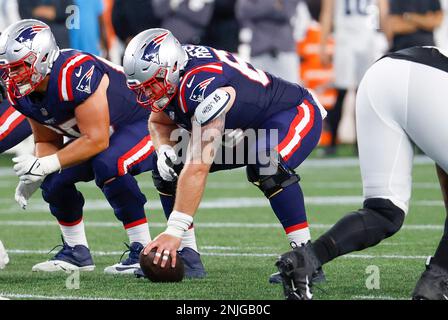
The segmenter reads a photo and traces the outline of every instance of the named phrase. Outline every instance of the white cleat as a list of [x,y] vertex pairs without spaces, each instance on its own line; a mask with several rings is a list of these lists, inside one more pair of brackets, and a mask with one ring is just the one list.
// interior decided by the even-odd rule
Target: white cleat
[[95,265],[91,265],[87,266],[79,267],[73,264],[69,263],[65,261],[54,260],[51,260],[40,263],[39,263],[33,266],[32,269],[33,272],[65,272],[69,273],[75,271],[84,271],[82,272],[94,271],[95,267]]
[[9,258],[7,253],[4,247],[2,242],[0,240],[0,270],[4,269],[7,264],[9,263]]
[[[135,271],[140,269],[139,259],[139,255],[141,251],[144,247],[141,243],[134,242],[129,245],[125,244],[128,249],[123,254],[120,260],[120,262],[113,265],[105,268],[104,271],[105,274],[118,275],[134,275]],[[121,260],[126,253],[130,252],[126,260],[122,261]]]
[[106,267],[104,270],[105,275],[106,274],[117,275],[134,275],[134,271],[140,269],[140,264],[138,263],[126,265],[121,262],[114,265]]

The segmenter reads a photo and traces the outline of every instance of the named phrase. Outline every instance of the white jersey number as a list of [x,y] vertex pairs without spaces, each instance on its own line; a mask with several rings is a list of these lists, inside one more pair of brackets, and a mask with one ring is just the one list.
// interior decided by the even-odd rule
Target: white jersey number
[[[270,82],[270,81],[265,72],[251,67],[248,63],[241,59],[225,51],[219,50],[214,50],[215,53],[220,60],[228,65],[233,68],[237,70],[242,74],[251,80],[259,83],[266,87]],[[230,60],[233,59],[234,61]]]
[[360,15],[366,15],[368,14],[367,9],[371,3],[371,0],[344,0],[345,2],[345,14],[348,16],[355,14]]

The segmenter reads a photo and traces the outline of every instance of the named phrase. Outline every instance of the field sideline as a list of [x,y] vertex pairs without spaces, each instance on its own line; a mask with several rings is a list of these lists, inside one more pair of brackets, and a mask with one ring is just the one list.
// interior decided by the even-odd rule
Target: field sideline
[[[208,187],[202,206],[195,220],[198,242],[208,274],[208,278],[201,280],[186,280],[179,284],[156,284],[130,277],[115,277],[103,275],[103,268],[116,262],[125,248],[126,235],[99,190],[92,184],[79,184],[86,199],[85,221],[90,248],[93,252],[96,268],[95,272],[81,273],[80,290],[70,290],[65,288],[66,274],[39,274],[31,272],[31,266],[50,257],[46,252],[60,243],[58,227],[38,194],[34,196],[27,211],[23,213],[12,199],[17,179],[8,167],[9,159],[1,157],[0,164],[0,238],[9,252],[11,261],[5,270],[0,271],[0,296],[15,299],[269,299],[282,299],[282,287],[268,284],[268,276],[275,271],[274,264],[277,256],[288,249],[286,238],[282,229],[259,190],[247,182],[244,171],[237,170],[213,174],[209,177]],[[408,299],[424,267],[425,258],[433,253],[442,233],[445,214],[433,163],[424,158],[417,158],[414,172],[414,186],[410,212],[403,230],[377,247],[337,259],[324,268],[328,280],[315,291],[315,299]],[[356,159],[336,159],[332,160],[310,160],[298,171],[301,176],[313,238],[317,237],[346,213],[361,207],[362,193],[359,170]],[[149,174],[143,174],[138,180],[149,201],[147,210],[152,236],[156,236],[163,228],[165,220]],[[366,268],[371,265],[378,266],[380,271],[380,290],[368,290],[365,285],[367,277]]]

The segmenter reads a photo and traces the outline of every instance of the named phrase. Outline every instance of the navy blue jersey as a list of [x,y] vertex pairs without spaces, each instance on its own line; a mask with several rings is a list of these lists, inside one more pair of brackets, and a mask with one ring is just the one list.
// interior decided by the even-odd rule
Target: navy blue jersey
[[49,82],[46,94],[42,95],[36,93],[17,99],[10,98],[11,102],[17,110],[26,116],[52,129],[60,134],[74,138],[81,136],[75,118],[75,109],[89,98],[97,89],[104,75],[109,76],[109,86],[107,90],[107,95],[111,127],[118,128],[149,116],[149,111],[140,107],[137,102],[136,94],[127,87],[125,75],[120,68],[105,60],[90,54],[73,50],[63,50],[55,62],[50,75]]
[[252,128],[256,129],[265,121],[281,111],[297,107],[310,93],[304,88],[296,84],[291,83],[254,68],[253,66],[228,52],[203,46],[184,46],[189,56],[189,61],[181,78],[177,96],[165,110],[169,117],[185,129],[191,130],[191,120],[198,105],[210,94],[218,88],[230,86],[236,90],[236,101],[226,116],[226,129],[244,129]]

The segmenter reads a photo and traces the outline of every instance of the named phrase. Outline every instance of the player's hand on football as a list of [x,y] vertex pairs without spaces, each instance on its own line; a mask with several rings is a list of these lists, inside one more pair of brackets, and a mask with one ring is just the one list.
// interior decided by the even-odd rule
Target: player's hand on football
[[31,197],[41,185],[41,181],[29,184],[26,184],[22,181],[21,180],[16,188],[15,195],[15,199],[22,209],[25,210],[27,206],[28,202],[28,201]]
[[177,156],[175,150],[171,146],[167,145],[161,145],[157,152],[158,158],[157,163],[157,167],[161,177],[166,181],[172,181],[176,180],[178,176],[173,168],[174,166],[174,162],[177,161]]
[[153,263],[157,265],[160,259],[162,260],[161,267],[164,268],[168,260],[169,256],[171,256],[171,267],[175,269],[176,263],[176,257],[177,251],[181,244],[182,239],[165,233],[162,233],[158,236],[144,248],[143,255],[148,255],[153,248],[158,248],[157,249]]

